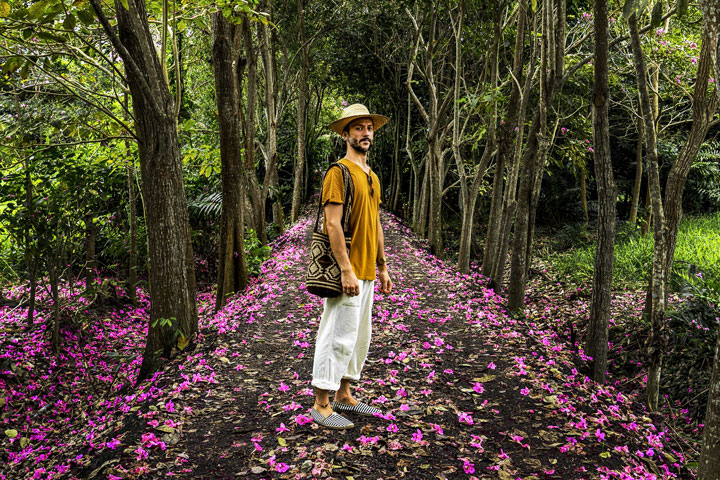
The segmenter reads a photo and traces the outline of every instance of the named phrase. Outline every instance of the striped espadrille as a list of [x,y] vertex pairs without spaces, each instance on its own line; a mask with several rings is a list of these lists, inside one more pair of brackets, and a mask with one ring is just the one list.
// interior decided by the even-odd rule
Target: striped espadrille
[[354,424],[346,418],[336,413],[333,413],[326,417],[324,417],[316,410],[312,407],[311,412],[311,416],[314,422],[329,429],[338,430],[343,430],[353,428]]
[[350,405],[337,402],[332,402],[332,408],[337,411],[344,412],[354,413],[367,416],[372,416],[376,414],[382,414],[382,411],[379,409],[366,404],[367,403],[360,402],[356,405]]

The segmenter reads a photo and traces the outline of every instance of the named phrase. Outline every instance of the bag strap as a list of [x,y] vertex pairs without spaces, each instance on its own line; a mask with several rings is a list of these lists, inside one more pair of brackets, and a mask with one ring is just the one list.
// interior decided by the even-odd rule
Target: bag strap
[[321,185],[321,189],[317,215],[313,231],[318,232],[319,219],[323,210],[323,206],[322,202],[324,182],[326,176],[332,168],[337,167],[341,170],[343,178],[345,198],[343,205],[343,215],[341,219],[341,225],[346,236],[350,236],[349,228],[352,205],[354,198],[354,186],[348,167],[338,162],[335,163],[331,164],[323,177],[323,184]]

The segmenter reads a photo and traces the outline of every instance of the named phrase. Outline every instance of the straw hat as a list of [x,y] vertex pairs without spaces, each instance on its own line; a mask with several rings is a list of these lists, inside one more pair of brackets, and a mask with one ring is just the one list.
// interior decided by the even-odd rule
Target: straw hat
[[359,118],[364,118],[368,117],[372,119],[373,123],[373,127],[376,132],[379,129],[389,121],[388,117],[376,114],[370,114],[367,108],[361,104],[354,104],[346,107],[339,119],[330,123],[328,127],[333,131],[342,136],[342,132],[345,126],[353,120]]

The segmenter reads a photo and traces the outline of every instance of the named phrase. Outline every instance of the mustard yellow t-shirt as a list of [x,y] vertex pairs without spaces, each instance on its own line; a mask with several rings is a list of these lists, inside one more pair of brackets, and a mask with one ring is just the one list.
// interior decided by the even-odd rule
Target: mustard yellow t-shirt
[[[370,170],[369,174],[372,179],[372,194],[368,176],[362,168],[346,158],[339,162],[348,167],[354,186],[354,196],[350,218],[350,231],[352,238],[349,259],[354,272],[359,280],[376,280],[376,261],[378,245],[379,207],[381,201],[381,188],[377,175]],[[339,168],[332,168],[326,175],[323,185],[322,204],[333,203],[344,204],[344,186],[342,173]],[[325,224],[322,229],[327,233]]]

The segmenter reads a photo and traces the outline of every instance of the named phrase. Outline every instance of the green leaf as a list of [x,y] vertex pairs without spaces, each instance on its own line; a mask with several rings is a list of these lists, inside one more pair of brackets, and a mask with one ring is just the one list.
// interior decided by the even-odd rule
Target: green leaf
[[603,452],[599,454],[600,457],[605,458],[605,459],[610,458],[611,454],[610,452]]
[[125,10],[128,10],[129,12],[129,7],[128,0],[120,0],[120,2]]
[[623,8],[623,16],[626,20],[630,18],[632,14],[636,12],[639,1],[640,0],[626,0],[626,1]]
[[0,18],[5,18],[9,16],[10,12],[10,7],[9,3],[5,2],[0,2]]
[[279,437],[277,438],[278,444],[282,447],[288,446],[287,445],[287,443],[285,439],[281,437]]
[[659,27],[662,22],[663,10],[663,6],[662,1],[657,1],[652,11],[651,18],[651,28],[655,28]]
[[10,438],[14,438],[17,437],[18,433],[18,431],[13,429],[8,429],[6,430],[5,431],[5,435]]
[[47,5],[47,0],[41,0],[36,2],[31,6],[29,7],[28,12],[28,18],[32,20],[36,20],[40,18],[44,12]]
[[533,14],[537,9],[537,0],[531,0],[531,7]]
[[94,11],[91,9],[86,9],[77,11],[77,16],[84,25],[89,26],[93,25],[95,23],[96,19]]
[[75,27],[77,22],[76,21],[76,17],[72,14],[68,14],[65,18],[63,22],[63,27],[68,30],[74,30]]

